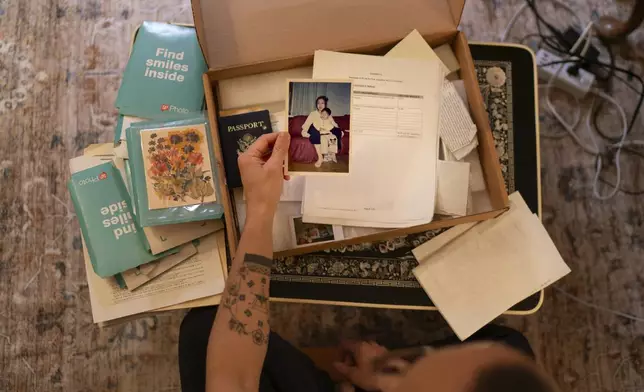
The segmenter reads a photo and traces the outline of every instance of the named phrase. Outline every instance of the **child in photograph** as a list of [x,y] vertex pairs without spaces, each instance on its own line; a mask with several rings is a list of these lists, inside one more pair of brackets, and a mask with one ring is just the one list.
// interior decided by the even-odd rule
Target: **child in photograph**
[[[314,146],[319,157],[314,166],[319,168],[324,160],[322,143],[320,130],[324,127],[329,128],[327,134],[331,134],[334,135],[337,141],[337,153],[342,148],[341,143],[343,132],[339,127],[331,115],[331,111],[328,107],[328,97],[324,96],[320,96],[316,98],[316,109],[310,113],[302,127],[302,136],[307,137]],[[329,112],[323,112],[326,108]],[[328,148],[328,143],[325,149],[326,151]],[[323,114],[326,118],[322,118]]]
[[328,108],[324,108],[320,113],[320,117],[322,121],[320,129],[321,141],[321,151],[324,158],[324,162],[337,162],[336,154],[338,153],[338,137],[331,132],[338,127],[334,126],[335,122],[332,119],[331,115],[332,111]]

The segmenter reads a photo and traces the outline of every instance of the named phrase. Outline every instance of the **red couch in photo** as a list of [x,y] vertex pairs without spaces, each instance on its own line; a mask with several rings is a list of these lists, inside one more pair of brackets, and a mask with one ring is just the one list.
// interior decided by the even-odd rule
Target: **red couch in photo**
[[[317,160],[317,154],[314,146],[310,143],[309,139],[301,135],[302,126],[306,120],[307,116],[296,116],[288,118],[288,127],[291,138],[289,155],[292,160],[299,163],[315,163]],[[349,151],[349,136],[350,114],[345,116],[333,117],[341,130],[345,131],[341,141],[342,147],[337,155],[348,155]]]

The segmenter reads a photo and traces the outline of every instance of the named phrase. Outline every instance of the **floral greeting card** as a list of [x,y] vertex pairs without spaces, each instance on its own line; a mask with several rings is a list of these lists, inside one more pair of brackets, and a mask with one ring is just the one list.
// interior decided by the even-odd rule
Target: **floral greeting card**
[[180,127],[153,129],[141,131],[141,145],[143,153],[149,209],[159,209],[215,202],[216,198],[209,150],[204,125],[190,125]]

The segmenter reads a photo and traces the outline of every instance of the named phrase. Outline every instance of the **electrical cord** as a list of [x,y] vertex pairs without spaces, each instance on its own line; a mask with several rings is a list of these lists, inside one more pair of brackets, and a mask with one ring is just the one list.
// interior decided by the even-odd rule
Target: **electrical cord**
[[[597,151],[596,172],[593,184],[593,196],[605,200],[610,198],[619,190],[630,195],[640,195],[644,192],[634,192],[620,188],[621,172],[619,157],[622,150],[629,151],[625,146],[630,145],[642,147],[644,142],[640,140],[626,141],[627,134],[632,130],[644,99],[644,83],[640,77],[626,70],[616,67],[614,55],[610,46],[604,42],[600,40],[609,53],[610,66],[596,61],[596,64],[609,69],[606,77],[600,78],[597,74],[597,80],[607,83],[608,92],[610,92],[611,82],[614,77],[620,80],[632,90],[641,95],[629,125],[624,109],[611,96],[596,89],[591,90],[593,94],[612,104],[618,109],[624,125],[622,135],[616,143],[614,138],[607,137],[597,125],[597,116],[604,101],[598,101],[597,110],[593,111],[596,98],[594,97],[586,117],[586,127],[593,146],[588,148],[593,151]],[[583,38],[583,33],[571,50],[566,50],[567,43],[562,33],[545,21],[538,12],[534,0],[526,0],[526,4],[522,5],[517,11],[501,36],[501,41],[505,41],[512,27],[521,14],[528,8],[532,10],[537,20],[538,34],[531,34],[522,38],[521,43],[531,36],[539,36],[544,44],[552,50],[568,57],[566,60],[545,65],[561,64],[557,72],[550,80],[548,84],[538,86],[548,89],[546,96],[549,109],[553,108],[549,94],[552,88],[552,83],[561,70],[564,63],[576,63],[581,66],[590,59],[584,58],[591,43],[590,30],[587,31],[588,37],[578,59],[571,59],[575,54],[576,48]],[[591,113],[594,126],[602,138],[613,143],[609,146],[617,149],[615,156],[617,183],[613,184],[601,177],[602,159],[601,150],[592,132],[591,119]],[[563,295],[583,305],[635,321],[644,322],[644,318],[591,303],[575,296],[557,287],[553,288]],[[573,122],[574,128],[570,128],[570,124],[562,121],[556,109],[553,113],[567,132],[562,133],[562,135],[571,134],[575,141],[580,141],[574,131],[580,120],[580,108],[578,100],[575,96],[577,110]],[[639,92],[625,80],[615,74],[616,70],[638,79],[642,88]],[[598,182],[610,185],[613,189],[608,195],[600,196],[597,186]],[[555,35],[545,36],[541,30],[541,22]],[[565,4],[555,1],[567,9],[576,16],[573,10]],[[644,158],[644,156],[635,150],[631,151]],[[582,147],[586,145],[579,143]],[[560,135],[551,135],[555,137]]]
[[[550,63],[542,66],[560,64],[555,74],[546,86],[546,103],[550,111],[566,131],[552,134],[542,133],[544,137],[560,138],[570,135],[577,144],[586,152],[596,157],[596,170],[593,182],[593,196],[602,200],[608,199],[615,195],[617,191],[621,189],[621,170],[620,159],[622,151],[644,158],[644,154],[639,153],[637,148],[644,147],[644,141],[626,141],[626,137],[633,129],[644,99],[644,81],[637,75],[630,71],[617,67],[614,54],[610,45],[598,37],[602,45],[608,52],[610,64],[603,63],[593,58],[588,58],[587,54],[592,42],[592,23],[587,24],[573,46],[569,50],[569,43],[563,33],[542,17],[537,8],[535,0],[528,0],[520,6],[512,17],[500,37],[502,41],[506,40],[512,28],[519,18],[527,9],[531,10],[535,18],[538,33],[525,36],[521,41],[525,41],[528,37],[539,36],[541,40],[539,46],[544,45],[550,50],[566,57],[564,61]],[[593,146],[585,144],[575,131],[581,120],[581,111],[578,99],[575,98],[577,111],[573,114],[573,122],[569,123],[561,116],[552,103],[550,93],[553,87],[553,83],[565,63],[576,63],[575,69],[592,65],[607,69],[606,77],[595,72],[597,81],[605,84],[606,89],[610,94],[613,78],[617,78],[638,94],[640,98],[629,122],[627,122],[625,112],[621,105],[609,95],[594,88],[591,92],[602,100],[594,99],[586,116],[586,128]],[[598,116],[605,102],[609,102],[616,107],[621,117],[624,126],[620,137],[610,136],[598,126]],[[600,195],[598,188],[599,182],[611,185],[611,182],[604,178],[602,172],[605,159],[614,158],[617,180],[608,194]],[[642,89],[638,91],[625,80],[618,76],[615,72],[620,72],[638,80]],[[581,22],[574,10],[558,0],[551,0],[556,4],[573,14],[582,27]],[[603,140],[609,141],[608,145],[600,147],[592,132],[593,125]],[[546,28],[551,35],[544,35],[543,28]],[[610,157],[614,150],[614,157]],[[579,50],[582,43],[583,47]]]
[[[584,151],[596,157],[596,164],[592,187],[593,196],[600,200],[607,200],[613,197],[619,189],[621,182],[621,167],[620,158],[622,149],[626,142],[626,138],[629,130],[629,126],[624,109],[621,106],[614,98],[596,89],[591,90],[593,94],[612,104],[617,108],[623,123],[623,130],[621,138],[618,142],[607,147],[612,148],[616,148],[615,158],[616,176],[616,185],[606,194],[601,194],[599,190],[599,177],[602,171],[603,167],[605,153],[604,148],[601,148],[593,135],[591,127],[591,116],[595,100],[591,105],[586,117],[586,127],[593,146],[588,146],[579,136],[575,131],[579,124],[580,118],[580,114],[576,113],[575,120],[572,124],[568,123],[559,113],[553,104],[550,95],[556,79],[563,69],[564,63],[574,57],[581,44],[586,42],[579,55],[583,57],[587,51],[591,40],[593,23],[589,22],[571,49],[568,56],[564,61],[560,62],[556,71],[551,77],[548,83],[545,87],[547,89],[546,96],[546,102],[550,111],[573,139]],[[636,144],[640,141],[632,141],[628,144]]]
[[[619,72],[624,73],[632,77],[638,81],[642,89],[638,92],[640,96],[638,102],[634,111],[631,118],[628,128],[628,133],[631,132],[635,124],[636,119],[639,113],[644,102],[644,80],[638,75],[629,70],[624,69],[616,66],[612,66],[599,61],[587,59],[585,61],[589,62],[593,64],[607,68],[613,68],[613,70]],[[565,59],[565,60],[550,62],[551,63],[542,64],[541,67],[553,65],[571,63],[577,63],[583,60],[575,59]],[[619,138],[613,138],[607,139],[614,142]]]
[[[639,94],[640,97],[631,118],[628,130],[629,134],[633,128],[637,117],[644,101],[644,80],[638,75],[629,70],[614,66],[615,71],[629,75],[638,81],[641,86],[641,90],[639,91],[624,79],[615,74],[614,76],[627,85],[630,89]],[[627,153],[632,154],[644,159],[644,155],[635,148],[642,148],[644,143],[640,141],[627,141],[622,146],[621,150]],[[604,175],[600,175],[599,181],[612,187],[613,189],[617,187],[626,194],[636,196],[644,194],[644,190],[632,190],[624,188],[618,183],[614,183],[605,178]],[[543,66],[579,62],[579,59],[569,59],[567,60],[557,61],[541,65]],[[610,67],[610,65],[597,61],[592,61],[592,63],[604,67]],[[544,134],[544,136],[558,138],[562,136],[559,134],[552,135]],[[609,141],[615,141],[614,137],[613,139],[609,139]],[[595,109],[595,115],[597,112]]]

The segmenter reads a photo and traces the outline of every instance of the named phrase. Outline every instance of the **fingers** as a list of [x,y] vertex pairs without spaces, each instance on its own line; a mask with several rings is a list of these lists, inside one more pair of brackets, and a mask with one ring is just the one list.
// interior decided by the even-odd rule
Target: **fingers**
[[267,162],[268,165],[277,166],[281,167],[283,165],[288,153],[290,142],[290,136],[288,132],[276,132],[277,137],[273,145],[273,150],[271,156]]
[[349,380],[353,380],[354,378],[355,372],[357,372],[357,368],[353,367],[341,362],[334,362],[333,365],[336,370],[344,377]]
[[355,388],[352,384],[344,382],[339,386],[339,392],[355,392]]
[[269,153],[272,145],[274,145],[279,136],[279,133],[270,133],[263,135],[254,142],[248,149],[245,154],[256,158],[260,158]]

